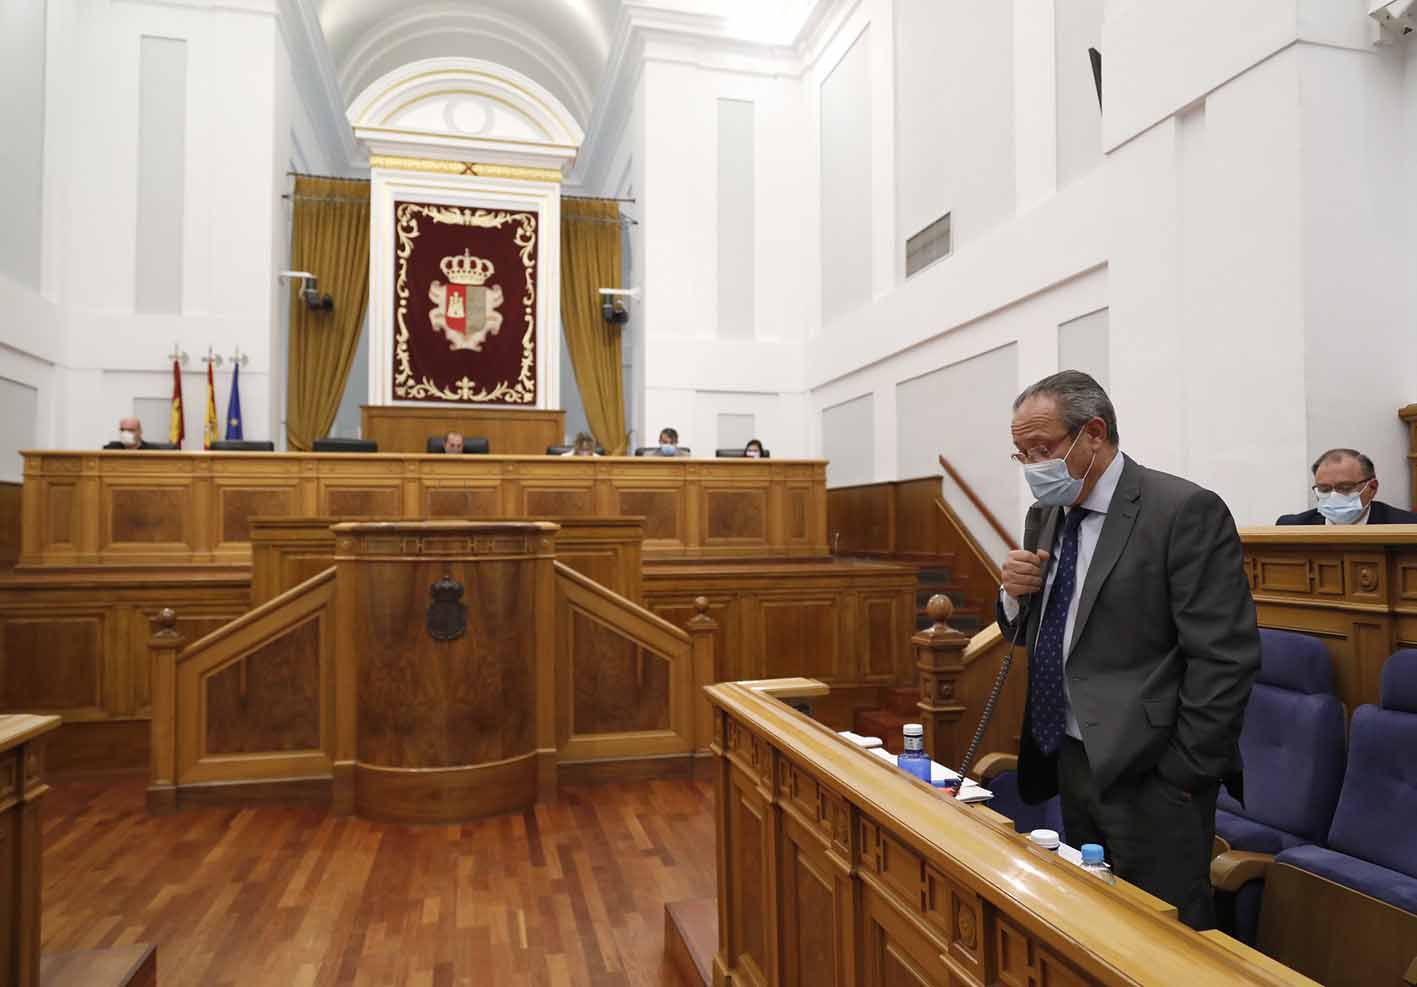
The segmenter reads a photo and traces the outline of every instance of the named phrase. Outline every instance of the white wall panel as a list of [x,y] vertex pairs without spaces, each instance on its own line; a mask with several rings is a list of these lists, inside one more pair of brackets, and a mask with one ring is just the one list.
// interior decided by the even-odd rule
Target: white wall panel
[[719,98],[717,102],[718,143],[717,212],[717,333],[720,338],[751,339],[755,336],[756,280],[755,145],[754,138],[755,118],[754,103],[743,100]]
[[22,0],[0,4],[0,94],[0,165],[0,263],[0,275],[7,275],[30,289],[39,290],[41,280],[44,151],[45,137],[46,0]]
[[142,36],[139,47],[137,216],[135,253],[135,307],[138,312],[177,313],[183,308],[184,202],[186,161],[187,43],[182,39]]
[[871,297],[872,291],[872,90],[870,29],[865,30],[822,82],[820,92],[820,119],[821,311],[824,324],[836,323]]
[[823,455],[829,462],[827,470],[827,485],[831,487],[868,483],[875,479],[875,427],[873,395],[868,394],[825,408],[820,411]]
[[1109,310],[1102,309],[1061,324],[1058,328],[1058,369],[1076,369],[1089,374],[1107,389],[1109,382]]

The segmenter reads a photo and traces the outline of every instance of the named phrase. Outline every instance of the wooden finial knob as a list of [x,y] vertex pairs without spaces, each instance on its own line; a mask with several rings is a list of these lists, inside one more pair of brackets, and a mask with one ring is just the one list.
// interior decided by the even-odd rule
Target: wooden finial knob
[[935,626],[942,626],[946,624],[953,612],[954,608],[953,604],[949,597],[943,594],[933,594],[928,601],[926,608],[926,613]]
[[709,602],[706,596],[697,596],[693,602],[697,616],[701,616],[706,615],[709,608]]
[[154,622],[157,626],[156,636],[177,636],[176,628],[177,618],[174,610],[170,608],[163,608],[157,615]]

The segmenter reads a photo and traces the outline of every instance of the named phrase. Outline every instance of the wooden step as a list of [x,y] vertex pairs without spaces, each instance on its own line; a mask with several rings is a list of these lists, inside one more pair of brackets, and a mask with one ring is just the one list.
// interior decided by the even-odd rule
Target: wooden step
[[718,912],[716,898],[700,898],[675,902],[665,905],[665,956],[686,987],[709,987],[712,980],[712,963],[718,944]]
[[156,947],[140,943],[121,947],[46,954],[41,956],[40,987],[156,987]]
[[885,710],[900,716],[909,717],[918,717],[918,704],[920,700],[920,694],[918,688],[912,687],[896,687],[885,690],[882,696]]

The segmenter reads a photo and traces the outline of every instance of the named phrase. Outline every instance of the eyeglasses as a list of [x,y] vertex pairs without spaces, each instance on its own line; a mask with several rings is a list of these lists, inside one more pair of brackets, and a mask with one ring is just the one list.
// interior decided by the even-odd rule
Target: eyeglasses
[[1050,445],[1033,447],[1021,453],[1015,452],[1010,457],[1012,461],[1020,465],[1034,464],[1057,458],[1055,451],[1065,442],[1077,440],[1073,434],[1065,434],[1060,438],[1053,441]]
[[1310,488],[1316,496],[1326,496],[1335,492],[1343,496],[1349,496],[1363,489],[1374,479],[1370,477],[1359,481],[1335,484],[1315,484]]

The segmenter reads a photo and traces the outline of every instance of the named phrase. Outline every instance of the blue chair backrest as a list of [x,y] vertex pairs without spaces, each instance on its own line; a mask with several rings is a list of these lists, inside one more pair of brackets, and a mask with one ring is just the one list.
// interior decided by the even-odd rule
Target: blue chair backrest
[[1347,772],[1328,840],[1329,848],[1417,878],[1417,650],[1409,649],[1394,653],[1384,665],[1379,706],[1365,705],[1356,710],[1351,723]]
[[1344,780],[1344,723],[1342,702],[1333,694],[1333,668],[1327,649],[1316,637],[1267,629],[1261,631],[1261,664],[1245,713],[1240,742],[1244,766],[1244,806],[1223,790],[1218,803],[1220,809],[1318,843],[1323,841],[1328,832]]

